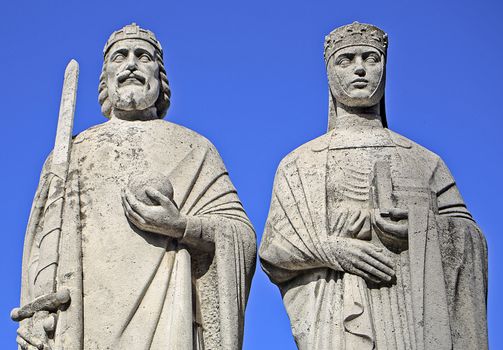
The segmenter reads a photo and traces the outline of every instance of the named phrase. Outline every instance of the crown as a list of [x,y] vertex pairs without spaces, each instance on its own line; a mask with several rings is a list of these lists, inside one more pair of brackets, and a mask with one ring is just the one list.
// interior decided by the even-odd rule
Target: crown
[[105,46],[103,52],[104,57],[112,45],[119,41],[129,39],[138,39],[146,41],[153,45],[162,55],[163,51],[161,45],[155,36],[153,32],[139,27],[134,21],[133,23],[124,27],[119,30],[115,31],[109,38]]
[[371,46],[382,52],[385,56],[387,50],[388,42],[388,38],[386,33],[377,27],[372,25],[356,22],[351,24],[339,27],[334,30],[328,35],[325,37],[324,52],[325,62],[327,63],[331,56],[337,51],[348,46],[363,45]]

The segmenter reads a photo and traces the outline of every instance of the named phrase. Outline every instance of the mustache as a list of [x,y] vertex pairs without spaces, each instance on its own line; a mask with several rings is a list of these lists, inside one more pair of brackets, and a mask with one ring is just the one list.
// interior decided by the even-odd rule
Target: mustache
[[124,70],[126,71],[121,72],[117,74],[117,79],[119,83],[123,83],[125,81],[130,78],[132,78],[136,79],[143,84],[145,84],[146,80],[146,77],[145,77],[140,73],[136,71]]

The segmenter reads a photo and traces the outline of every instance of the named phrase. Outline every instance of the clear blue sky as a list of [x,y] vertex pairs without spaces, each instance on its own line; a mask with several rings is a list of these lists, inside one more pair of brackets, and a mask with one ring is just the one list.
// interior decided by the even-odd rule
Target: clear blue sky
[[[0,59],[4,83],[0,85],[2,112],[0,147],[1,164],[0,211],[2,228],[0,250],[1,285],[0,312],[0,349],[15,349],[15,325],[9,318],[9,310],[18,304],[24,231],[42,163],[53,146],[64,67],[70,58],[78,59],[81,69],[75,124],[76,133],[103,121],[97,99],[97,89],[102,60],[102,48],[111,32],[133,21],[155,32],[165,50],[165,63],[173,95],[167,119],[186,126],[208,137],[219,150],[260,239],[268,210],[274,173],[280,160],[294,148],[325,132],[327,120],[327,85],[323,59],[323,38],[333,28],[356,20],[375,24],[388,32],[390,39],[387,73],[387,111],[390,128],[437,152],[448,164],[471,211],[487,236],[490,254],[489,326],[491,349],[503,349],[503,300],[500,296],[503,282],[499,268],[503,263],[503,239],[501,233],[503,130],[502,96],[503,28],[501,24],[503,4],[500,0],[344,1],[325,0],[183,1],[18,1],[2,3],[2,52]],[[288,322],[278,290],[258,267],[254,280],[247,313],[244,349],[295,349]]]

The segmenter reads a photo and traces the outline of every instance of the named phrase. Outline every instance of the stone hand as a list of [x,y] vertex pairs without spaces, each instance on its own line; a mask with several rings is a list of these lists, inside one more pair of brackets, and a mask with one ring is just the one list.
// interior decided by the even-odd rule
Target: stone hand
[[53,346],[53,339],[51,339],[54,333],[56,322],[56,314],[45,311],[38,311],[30,318],[25,320],[18,329],[16,341],[22,350],[52,350]]
[[[402,209],[396,208],[392,208],[387,211],[375,210],[373,217],[374,223],[380,230],[393,236],[401,238],[406,238],[408,233],[408,211]],[[385,218],[387,215],[391,220]]]
[[370,242],[352,238],[346,238],[340,237],[331,243],[332,253],[337,265],[335,269],[359,276],[368,281],[376,283],[387,282],[391,281],[395,274],[393,268],[394,265],[393,260],[383,253],[383,249],[376,246]]
[[160,234],[177,239],[183,236],[187,223],[186,217],[180,213],[175,203],[155,189],[147,186],[145,192],[155,205],[147,204],[141,201],[127,189],[122,191],[122,202],[126,216],[135,226],[142,230]]

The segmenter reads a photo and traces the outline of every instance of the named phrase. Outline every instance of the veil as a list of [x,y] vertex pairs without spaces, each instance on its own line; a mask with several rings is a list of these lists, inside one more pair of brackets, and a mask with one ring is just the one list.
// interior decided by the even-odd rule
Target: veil
[[[336,100],[328,87],[328,125],[327,132],[331,131],[335,128],[336,116],[337,118],[336,109]],[[384,94],[379,103],[379,109],[382,123],[384,128],[388,128],[387,117],[386,119],[385,102],[385,94]]]

